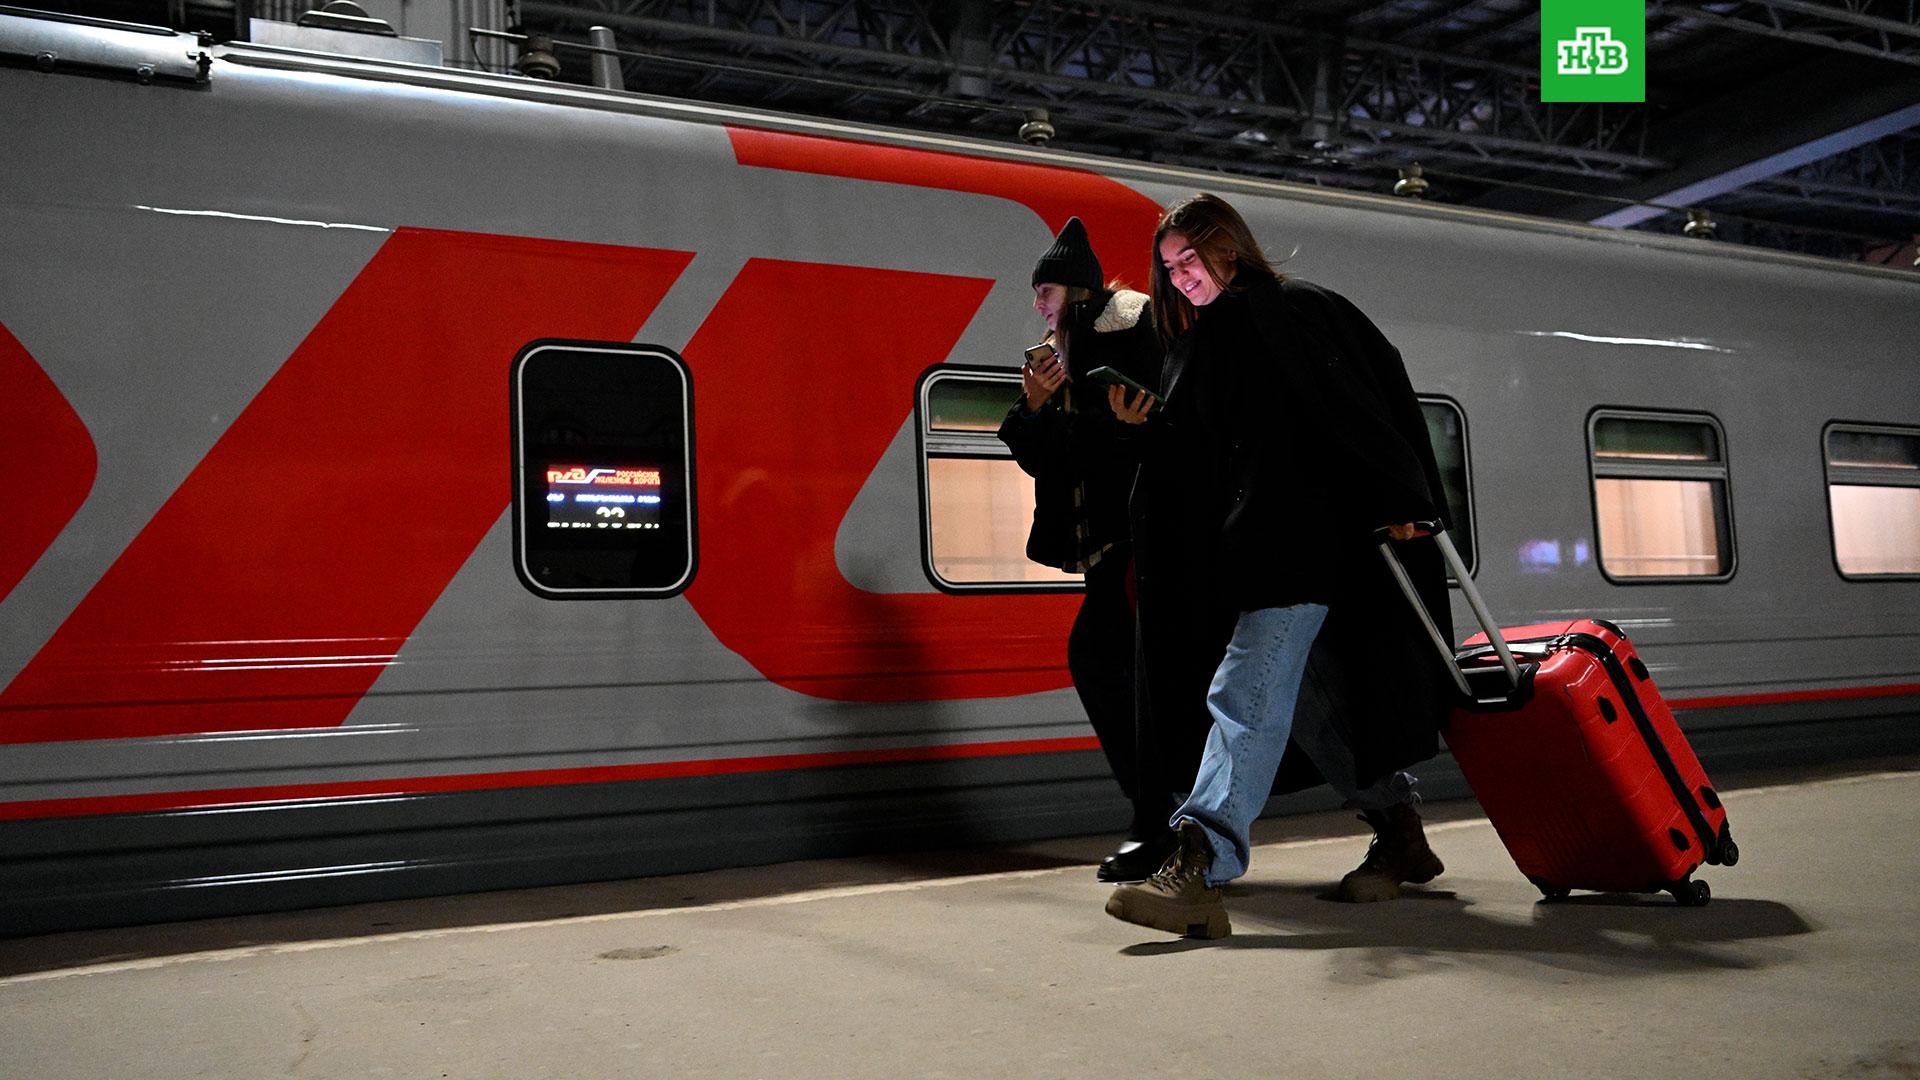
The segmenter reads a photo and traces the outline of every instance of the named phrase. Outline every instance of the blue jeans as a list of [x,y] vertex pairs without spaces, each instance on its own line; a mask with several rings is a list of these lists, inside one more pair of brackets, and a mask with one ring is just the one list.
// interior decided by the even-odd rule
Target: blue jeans
[[1321,604],[1304,604],[1243,612],[1209,690],[1208,707],[1214,721],[1191,795],[1171,818],[1176,827],[1184,818],[1197,822],[1205,832],[1215,853],[1206,884],[1216,886],[1245,874],[1250,854],[1250,827],[1264,807],[1290,736],[1352,808],[1382,809],[1411,799],[1413,778],[1405,773],[1391,773],[1366,789],[1356,788],[1352,750],[1331,722],[1334,701],[1322,691],[1309,700],[1295,723],[1312,646],[1329,610]]

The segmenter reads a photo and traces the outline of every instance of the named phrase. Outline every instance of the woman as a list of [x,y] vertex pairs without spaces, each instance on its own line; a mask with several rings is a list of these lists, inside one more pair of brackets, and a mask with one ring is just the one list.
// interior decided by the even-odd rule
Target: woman
[[[1181,846],[1146,884],[1117,888],[1106,909],[1120,919],[1179,933],[1221,937],[1230,927],[1217,886],[1246,872],[1250,824],[1262,809],[1289,738],[1377,832],[1365,862],[1341,882],[1340,897],[1357,901],[1391,899],[1402,882],[1429,881],[1443,869],[1426,845],[1405,766],[1432,756],[1446,707],[1445,674],[1375,550],[1377,530],[1405,540],[1423,532],[1415,523],[1440,519],[1440,481],[1418,404],[1397,353],[1366,317],[1336,293],[1276,273],[1236,211],[1215,196],[1199,195],[1167,210],[1155,233],[1154,299],[1162,333],[1174,341],[1160,382],[1165,408],[1111,394],[1115,414],[1129,424],[1146,424],[1147,482],[1172,483],[1165,462],[1187,478],[1183,517],[1193,522],[1203,589],[1216,605],[1235,613],[1232,635],[1206,697],[1213,724],[1190,797],[1173,815]],[[1410,550],[1408,568],[1442,631],[1450,626],[1445,583],[1436,552]],[[1310,655],[1316,679],[1303,699]]]
[[1085,575],[1085,596],[1068,641],[1068,663],[1073,682],[1119,785],[1135,807],[1126,840],[1098,869],[1100,881],[1140,881],[1159,868],[1175,845],[1166,817],[1172,806],[1170,789],[1162,782],[1142,782],[1143,759],[1136,749],[1134,617],[1130,597],[1131,548],[1125,502],[1138,465],[1130,450],[1116,439],[1119,425],[1105,401],[1104,388],[1086,379],[1086,372],[1106,365],[1148,385],[1157,382],[1161,349],[1147,314],[1148,296],[1103,283],[1101,268],[1078,217],[1070,219],[1033,270],[1034,307],[1046,323],[1047,336],[1022,371],[1023,391],[998,430],[1022,469],[1035,479],[1035,511],[1026,554],[1038,563]]

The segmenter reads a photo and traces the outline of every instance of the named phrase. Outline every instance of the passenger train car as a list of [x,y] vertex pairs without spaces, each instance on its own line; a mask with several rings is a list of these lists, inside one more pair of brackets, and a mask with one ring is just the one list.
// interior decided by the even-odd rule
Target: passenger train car
[[[1398,343],[1424,401],[1477,582],[1509,624],[1576,612],[1612,618],[1634,636],[1707,759],[1920,741],[1920,379],[1920,275],[986,142],[912,134],[487,74],[10,12],[0,15],[0,443],[0,934],[1118,829],[1126,816],[1064,671],[1076,582],[1020,558],[1032,492],[991,433],[1017,391],[1020,351],[1039,335],[1027,274],[1070,214],[1085,219],[1107,272],[1144,287],[1157,207],[1203,188],[1233,200],[1288,270],[1350,295]],[[1429,768],[1431,791],[1463,791],[1443,758]]]

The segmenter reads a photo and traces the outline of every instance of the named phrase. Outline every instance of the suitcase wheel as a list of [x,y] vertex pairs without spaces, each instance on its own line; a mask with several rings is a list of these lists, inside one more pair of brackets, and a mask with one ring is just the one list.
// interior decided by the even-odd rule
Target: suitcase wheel
[[1698,907],[1705,906],[1711,898],[1711,890],[1707,882],[1700,880],[1688,880],[1673,884],[1668,890],[1673,894],[1677,902],[1682,906]]
[[1539,889],[1545,901],[1555,901],[1569,896],[1571,889],[1550,884],[1538,878],[1529,877],[1529,881]]
[[1716,860],[1720,865],[1727,866],[1735,865],[1739,858],[1739,846],[1731,839],[1729,827],[1723,823],[1717,843]]

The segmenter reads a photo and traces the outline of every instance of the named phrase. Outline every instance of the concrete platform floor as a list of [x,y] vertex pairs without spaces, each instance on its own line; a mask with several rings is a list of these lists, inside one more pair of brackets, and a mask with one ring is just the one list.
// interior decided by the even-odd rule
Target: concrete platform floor
[[799,864],[666,878],[0,941],[0,1077],[1035,1077],[1586,1077],[1887,1078],[1920,1076],[1920,762],[1898,761],[1872,773],[1745,786],[1726,794],[1744,860],[1704,872],[1716,895],[1705,909],[1679,909],[1666,897],[1583,896],[1547,906],[1517,873],[1473,803],[1429,804],[1433,839],[1450,872],[1401,901],[1357,908],[1321,898],[1362,852],[1361,825],[1342,814],[1262,822],[1252,874],[1229,893],[1235,934],[1213,944],[1172,939],[1108,919],[1089,866],[1109,841],[1096,837],[1006,850]]

